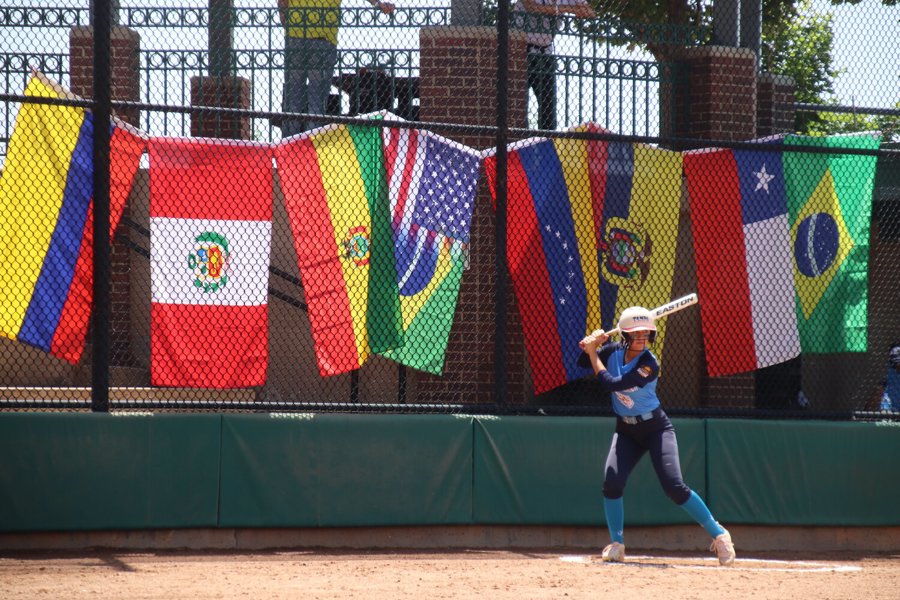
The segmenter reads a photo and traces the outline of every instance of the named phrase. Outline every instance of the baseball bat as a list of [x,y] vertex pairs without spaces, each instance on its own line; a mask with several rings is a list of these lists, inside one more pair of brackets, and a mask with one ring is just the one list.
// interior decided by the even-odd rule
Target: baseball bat
[[[654,321],[679,311],[698,302],[698,297],[696,293],[691,293],[651,310],[651,316]],[[617,327],[604,333],[611,337],[616,334],[620,333],[619,327]]]

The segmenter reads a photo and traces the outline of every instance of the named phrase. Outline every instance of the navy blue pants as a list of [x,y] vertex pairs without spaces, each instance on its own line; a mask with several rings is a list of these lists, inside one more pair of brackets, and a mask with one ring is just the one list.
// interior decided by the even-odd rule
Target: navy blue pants
[[636,424],[627,424],[617,417],[616,431],[613,437],[605,467],[605,477],[603,487],[603,496],[609,499],[622,498],[628,478],[642,456],[648,452],[658,478],[667,496],[678,505],[684,504],[690,498],[691,490],[683,481],[680,465],[677,441],[673,426],[667,415],[660,408],[654,411],[655,418]]

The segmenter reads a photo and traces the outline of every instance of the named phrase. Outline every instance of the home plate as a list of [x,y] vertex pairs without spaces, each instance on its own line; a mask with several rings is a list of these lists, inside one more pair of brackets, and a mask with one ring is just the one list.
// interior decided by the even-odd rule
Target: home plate
[[820,573],[825,572],[855,572],[862,571],[862,567],[849,565],[807,561],[794,561],[771,559],[737,558],[734,564],[729,567],[721,567],[715,557],[676,557],[637,555],[629,555],[625,563],[602,563],[599,557],[594,557],[587,555],[561,555],[558,559],[563,562],[581,564],[592,564],[596,563],[614,567],[668,568],[681,569],[721,569],[745,571],[798,572]]

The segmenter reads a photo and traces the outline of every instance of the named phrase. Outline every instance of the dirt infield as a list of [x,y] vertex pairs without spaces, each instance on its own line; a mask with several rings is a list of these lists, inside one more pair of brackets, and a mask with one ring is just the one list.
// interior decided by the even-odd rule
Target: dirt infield
[[756,599],[895,599],[900,589],[900,555],[855,556],[821,555],[740,556],[732,568],[719,567],[711,556],[667,551],[634,553],[626,564],[603,564],[596,555],[536,551],[378,552],[344,552],[323,550],[245,553],[193,552],[158,552],[148,553],[105,551],[69,553],[28,552],[0,553],[0,597],[7,599],[57,598],[113,598],[120,599],[295,598],[438,599],[485,600],[492,599],[663,598],[670,600],[706,598]]

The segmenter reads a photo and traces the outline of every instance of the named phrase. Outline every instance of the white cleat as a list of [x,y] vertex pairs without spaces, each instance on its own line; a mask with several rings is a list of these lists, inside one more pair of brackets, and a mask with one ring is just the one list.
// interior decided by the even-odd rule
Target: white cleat
[[605,562],[625,562],[625,545],[616,541],[605,547],[602,552],[602,560]]
[[715,552],[718,558],[720,565],[725,566],[731,566],[736,558],[736,554],[733,542],[729,532],[726,530],[714,539],[709,550]]

